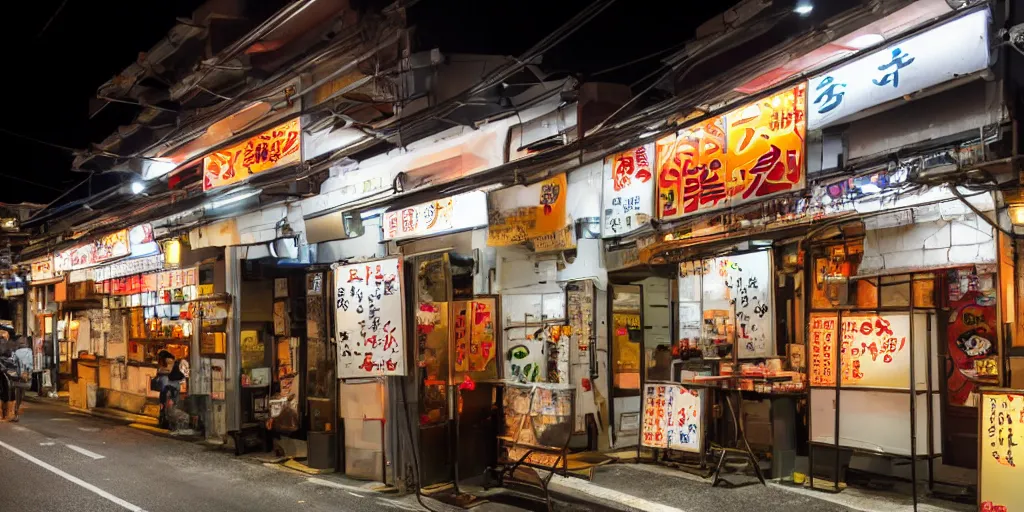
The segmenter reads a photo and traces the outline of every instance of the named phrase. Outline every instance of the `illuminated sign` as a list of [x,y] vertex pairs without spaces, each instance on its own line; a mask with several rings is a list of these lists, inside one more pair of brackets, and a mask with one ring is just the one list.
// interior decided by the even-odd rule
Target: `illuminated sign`
[[415,238],[483,226],[487,225],[487,216],[486,193],[479,190],[412,206],[384,212],[384,239],[389,240]]
[[646,225],[653,214],[653,199],[655,182],[653,173],[654,155],[654,144],[649,144],[616,154],[605,159],[603,205],[602,236],[607,238],[625,235]]
[[253,175],[275,168],[299,162],[301,158],[301,129],[300,122],[297,118],[263,132],[236,145],[214,152],[203,159],[203,187],[205,191],[242,181]]
[[815,77],[808,82],[808,129],[813,130],[834,124],[866,109],[945,82],[986,69],[989,62],[989,14],[987,10],[981,10],[949,22],[894,44]]
[[709,119],[658,140],[656,146],[658,201],[657,213],[663,221],[708,212],[759,200],[778,194],[800,190],[805,185],[805,165],[804,144],[806,136],[805,102],[806,84],[800,84],[741,107],[726,114]]
[[54,271],[60,273],[85,268],[115,259],[130,255],[130,248],[127,228],[99,238],[93,242],[76,246],[54,254]]

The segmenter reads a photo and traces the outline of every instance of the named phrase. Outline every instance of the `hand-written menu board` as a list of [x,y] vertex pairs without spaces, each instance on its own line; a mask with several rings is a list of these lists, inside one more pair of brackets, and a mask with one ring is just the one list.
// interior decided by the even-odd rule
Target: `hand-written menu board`
[[809,333],[811,352],[809,374],[810,381],[812,386],[834,386],[836,373],[835,366],[835,339],[837,335],[837,318],[833,316],[812,315]]
[[647,447],[696,452],[700,452],[703,444],[702,415],[702,397],[700,392],[678,385],[650,384],[645,386],[643,397],[644,415],[641,437],[641,444]]
[[387,375],[396,376],[406,376],[404,345],[403,299],[400,282],[401,258],[390,258],[363,263],[337,266],[335,270],[335,298],[338,360],[338,378],[352,378]]
[[981,421],[981,429],[979,437],[980,464],[979,471],[979,502],[983,511],[993,511],[1011,512],[1024,510],[1024,493],[1020,492],[1020,484],[1024,479],[1024,459],[1017,459],[1019,446],[1024,442],[1024,391],[984,390],[982,394],[979,414]]
[[853,314],[843,316],[840,327],[837,315],[813,315],[811,319],[810,340],[811,347],[810,378],[812,386],[830,386],[835,384],[835,362],[836,338],[840,340],[842,387],[872,387],[910,389],[910,318],[908,314]]
[[732,312],[735,312],[733,328],[740,358],[766,357],[774,354],[774,321],[772,303],[771,251],[755,252],[721,257],[702,262],[703,280],[703,307],[705,319],[714,311],[724,311],[726,317],[732,318]]

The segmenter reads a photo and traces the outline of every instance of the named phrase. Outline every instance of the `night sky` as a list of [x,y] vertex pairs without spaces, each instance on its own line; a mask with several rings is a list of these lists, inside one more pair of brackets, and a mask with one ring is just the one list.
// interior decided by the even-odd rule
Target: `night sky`
[[[98,86],[120,72],[167,33],[178,17],[189,17],[202,0],[38,0],[19,4],[19,15],[9,18],[2,36],[8,72],[2,86],[5,103],[0,115],[0,134],[5,138],[8,156],[0,174],[0,201],[49,203],[88,175],[70,170],[72,153],[13,135],[9,132],[73,148],[84,148],[103,139],[120,125],[130,123],[138,109],[130,105],[112,104],[90,120],[89,103]],[[520,54],[589,4],[589,0],[528,0],[506,1],[456,0],[422,0],[409,10],[409,23],[418,27],[414,41],[419,51],[437,47],[448,53]],[[545,71],[567,71],[584,76],[668,48],[677,47],[692,37],[695,26],[735,2],[700,2],[687,9],[658,7],[664,3],[652,1],[620,0],[545,56]],[[658,68],[659,59],[668,53],[593,79],[629,84]],[[93,193],[117,181],[114,176],[96,176],[92,188]],[[58,202],[84,197],[90,189],[84,185]]]

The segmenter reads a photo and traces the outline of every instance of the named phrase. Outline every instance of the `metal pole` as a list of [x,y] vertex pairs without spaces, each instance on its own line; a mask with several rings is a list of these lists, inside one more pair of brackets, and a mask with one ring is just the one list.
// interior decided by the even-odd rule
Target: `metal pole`
[[928,488],[931,493],[934,489],[934,426],[933,421],[934,417],[933,404],[933,383],[932,360],[933,356],[932,349],[932,339],[933,334],[932,329],[932,312],[928,312],[926,316],[926,331],[927,335],[926,340],[927,344],[926,375],[927,380],[926,384],[927,396],[926,394],[927,420],[927,442],[928,458],[927,462],[928,468]]
[[913,506],[915,511],[917,510],[918,497],[917,480],[917,420],[916,415],[917,409],[916,405],[917,395],[916,385],[915,332],[915,311],[913,293],[913,286],[914,274],[910,274],[910,282],[911,298],[909,312],[910,364],[910,418],[911,440],[911,471]]
[[840,458],[839,454],[840,446],[840,415],[841,393],[841,381],[843,373],[841,368],[842,360],[841,354],[842,350],[842,337],[843,311],[837,311],[836,335],[834,348],[835,352],[835,369],[834,373],[835,391],[834,424],[834,441],[833,445],[834,467],[834,472],[833,491],[838,492],[839,490]]

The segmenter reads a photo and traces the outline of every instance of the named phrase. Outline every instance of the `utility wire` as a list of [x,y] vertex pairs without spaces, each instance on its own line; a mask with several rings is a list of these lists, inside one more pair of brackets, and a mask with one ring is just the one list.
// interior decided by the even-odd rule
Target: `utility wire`
[[0,176],[32,185],[43,188],[59,192],[64,190],[50,185],[49,185],[18,177],[16,176],[0,172]]
[[39,144],[63,150],[73,153],[77,153],[80,150],[66,146],[46,141],[16,132],[0,127],[0,133],[3,133]]
[[67,0],[63,0],[57,9],[51,16],[43,27],[37,35],[36,38],[41,38],[51,24],[62,11],[67,4]]

